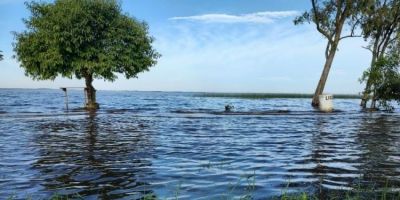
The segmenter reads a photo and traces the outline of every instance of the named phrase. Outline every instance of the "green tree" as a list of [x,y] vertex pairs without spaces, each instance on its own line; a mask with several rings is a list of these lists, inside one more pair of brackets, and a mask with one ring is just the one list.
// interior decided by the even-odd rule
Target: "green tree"
[[[379,60],[382,62],[384,56],[386,56],[387,52],[395,42],[398,36],[400,28],[400,1],[396,0],[369,0],[371,1],[370,5],[365,8],[363,12],[362,26],[363,34],[364,39],[369,40],[370,44],[365,48],[372,52],[372,57],[370,67],[370,72],[376,71],[380,71],[380,69],[375,70],[373,69],[375,66],[379,67],[382,63],[376,65],[375,63]],[[372,77],[371,75],[371,80],[365,80],[365,84],[366,83],[361,102],[361,106],[366,109],[367,102],[370,96],[372,101],[375,99],[370,92],[374,91],[370,88],[373,83]],[[375,105],[375,102],[371,102],[372,105]]]
[[[382,107],[386,110],[392,110],[393,108],[389,101],[395,100],[400,103],[400,74],[399,70],[400,60],[400,55],[398,51],[392,51],[390,54],[384,57],[379,57],[369,69],[365,71],[360,79],[361,82],[369,82],[370,86],[367,92],[373,94],[373,97],[371,103],[371,109],[377,109],[378,107]],[[379,104],[375,105],[378,100]]]
[[[311,10],[304,13],[294,20],[295,25],[302,24],[305,22],[316,24],[316,29],[328,40],[325,51],[325,62],[323,70],[312,100],[312,106],[319,106],[319,96],[323,93],[330,69],[332,65],[339,43],[342,39],[355,36],[355,31],[359,23],[360,8],[364,7],[367,2],[350,0],[311,0],[312,8]],[[346,24],[350,27],[348,35],[342,36],[342,31]]]
[[3,55],[1,53],[3,51],[0,51],[0,57],[0,61],[3,60]]
[[137,78],[138,73],[149,70],[150,67],[155,65],[160,55],[152,48],[153,38],[149,36],[147,24],[122,13],[120,5],[114,0],[57,0],[53,3],[32,2],[26,4],[32,15],[24,20],[27,30],[19,33],[15,33],[16,39],[14,46],[16,57],[25,70],[25,74],[36,80],[53,80],[59,76],[70,78],[85,79],[88,103],[86,107],[90,109],[99,108],[96,99],[96,91],[92,84],[94,77],[109,81],[113,81],[117,78],[117,74],[124,74],[126,78]]

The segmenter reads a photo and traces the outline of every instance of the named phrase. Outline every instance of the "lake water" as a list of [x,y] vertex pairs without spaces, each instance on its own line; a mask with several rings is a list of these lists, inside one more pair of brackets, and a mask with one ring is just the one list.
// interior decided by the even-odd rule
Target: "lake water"
[[[251,99],[202,97],[195,93],[97,91],[98,100],[102,108],[94,114],[79,109],[83,106],[82,91],[69,92],[70,112],[64,109],[64,93],[60,90],[22,90],[0,89],[0,199],[13,196],[17,198],[47,198],[54,194],[65,195],[78,195],[87,199],[137,199],[150,194],[162,199],[169,197],[183,199],[227,199],[249,195],[256,199],[278,196],[287,192],[309,192],[321,196],[330,191],[345,191],[357,185],[371,185],[376,188],[386,187],[400,188],[400,113],[361,113],[356,99],[335,99],[334,104],[337,112],[326,114],[317,112],[310,107],[310,99]],[[224,105],[229,103],[236,107],[233,113],[223,113]]]

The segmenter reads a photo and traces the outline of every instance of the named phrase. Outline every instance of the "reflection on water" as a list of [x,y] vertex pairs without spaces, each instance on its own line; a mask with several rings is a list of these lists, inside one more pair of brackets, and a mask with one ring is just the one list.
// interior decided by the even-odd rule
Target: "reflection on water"
[[362,164],[360,167],[362,176],[365,181],[373,181],[378,183],[384,183],[389,182],[390,186],[400,188],[400,170],[399,166],[400,160],[400,139],[399,118],[393,118],[389,115],[381,115],[379,116],[372,116],[368,118],[362,118],[362,125],[358,132],[356,142],[360,144],[361,148],[361,158]]
[[54,191],[61,195],[76,194],[89,197],[91,196],[103,199],[113,199],[125,197],[134,197],[138,198],[145,193],[152,192],[148,189],[150,184],[144,179],[153,174],[151,168],[152,150],[154,145],[151,140],[151,136],[148,134],[150,125],[148,121],[131,118],[129,120],[116,122],[110,121],[106,118],[98,118],[95,113],[89,113],[85,118],[56,120],[50,123],[46,121],[37,126],[37,130],[39,133],[34,136],[33,141],[38,152],[37,160],[32,164],[32,169],[38,171],[38,177],[41,181],[40,185],[44,187],[42,190],[47,191]]
[[[380,188],[389,182],[391,187],[400,188],[400,114],[364,113],[358,111],[358,100],[334,100],[337,108],[343,111],[329,114],[315,113],[304,99],[275,99],[255,100],[197,97],[190,93],[98,92],[104,108],[96,113],[88,113],[78,110],[66,114],[62,109],[62,94],[51,90],[27,91],[0,90],[0,122],[0,196],[46,198],[55,193],[62,195],[78,194],[89,199],[137,199],[151,193],[160,198],[178,196],[182,199],[219,199],[229,197],[240,197],[249,192],[256,199],[280,195],[283,191],[292,192],[304,191],[312,192],[324,200],[328,192],[348,190],[358,184]],[[223,105],[234,104],[237,112],[232,114],[223,114]],[[81,105],[78,94],[72,107]],[[33,101],[29,102],[21,100],[29,96]],[[286,110],[291,112],[280,112],[276,110]]]

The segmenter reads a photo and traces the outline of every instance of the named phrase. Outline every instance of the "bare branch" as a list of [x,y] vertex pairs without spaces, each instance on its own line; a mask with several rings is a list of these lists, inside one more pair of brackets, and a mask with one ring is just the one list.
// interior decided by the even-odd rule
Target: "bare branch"
[[361,22],[360,23],[360,19],[357,19],[355,23],[352,25],[350,34],[346,36],[341,37],[339,40],[346,39],[344,38],[357,37],[361,37],[364,35],[355,35],[355,30],[357,27]]
[[329,34],[329,33],[322,29],[320,25],[321,21],[320,17],[319,16],[319,12],[317,8],[315,0],[311,0],[312,4],[312,9],[314,14],[316,27],[319,32],[326,37],[329,41],[329,42],[333,42],[332,39],[332,38]]
[[347,35],[340,38],[340,40],[348,38],[359,37],[363,37],[363,35],[353,35],[349,34],[351,35]]
[[370,49],[372,48],[363,46],[361,47],[371,52],[372,54],[373,52],[374,51]]

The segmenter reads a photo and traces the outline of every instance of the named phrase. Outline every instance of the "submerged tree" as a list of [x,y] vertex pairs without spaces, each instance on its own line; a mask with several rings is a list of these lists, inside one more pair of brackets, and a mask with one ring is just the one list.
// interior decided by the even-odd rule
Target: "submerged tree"
[[126,78],[136,78],[138,73],[149,70],[149,67],[154,66],[159,55],[152,47],[153,38],[149,36],[147,24],[122,13],[120,5],[114,0],[57,0],[53,3],[37,2],[26,3],[27,7],[30,11],[32,16],[24,20],[27,30],[20,33],[15,33],[16,39],[14,50],[18,59],[25,70],[26,75],[31,77],[35,80],[53,80],[58,76],[69,78],[85,79],[88,101],[87,108],[92,109],[99,108],[96,99],[96,91],[92,84],[94,78],[99,78],[109,81],[114,81],[119,73],[124,74]]
[[[359,26],[359,10],[367,3],[363,1],[343,0],[311,0],[312,6],[311,10],[296,18],[293,22],[297,25],[306,22],[315,24],[318,31],[328,40],[325,51],[325,62],[323,70],[312,100],[312,106],[319,106],[319,96],[323,93],[330,69],[332,65],[339,43],[342,39],[355,36],[355,31],[358,24]],[[350,28],[348,35],[342,36],[343,29],[347,24]]]
[[[367,92],[373,94],[371,109],[375,109],[382,106],[385,110],[391,110],[394,108],[390,103],[390,101],[394,100],[400,103],[400,74],[399,70],[400,64],[400,55],[398,50],[392,50],[389,55],[379,57],[369,69],[364,72],[360,80],[362,82],[368,82],[370,84]],[[379,104],[375,105],[378,100]]]
[[[392,48],[398,36],[400,28],[400,1],[396,0],[373,0],[371,4],[364,9],[362,24],[363,34],[364,39],[369,40],[370,44],[366,48],[371,51],[372,55],[370,68],[368,71],[373,73],[381,71],[383,69],[374,69],[374,67],[381,67],[383,61],[387,59],[383,59],[387,54],[388,49]],[[366,84],[361,101],[361,106],[366,109],[367,102],[370,97],[372,101],[371,104],[374,108],[376,103],[374,99],[378,99],[372,95],[374,90],[370,87],[374,87],[376,79],[372,76],[365,77],[365,73],[362,78]],[[379,59],[380,63],[376,64]]]

